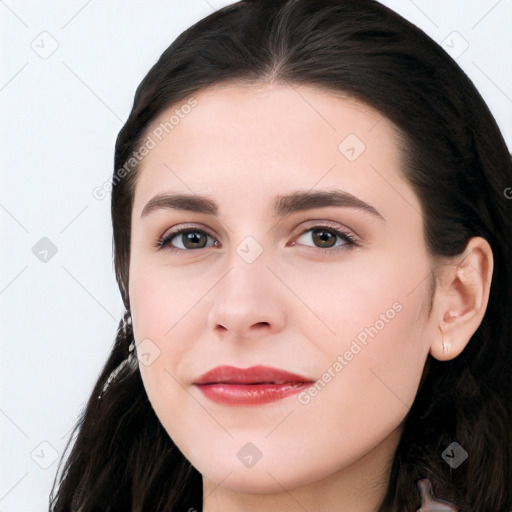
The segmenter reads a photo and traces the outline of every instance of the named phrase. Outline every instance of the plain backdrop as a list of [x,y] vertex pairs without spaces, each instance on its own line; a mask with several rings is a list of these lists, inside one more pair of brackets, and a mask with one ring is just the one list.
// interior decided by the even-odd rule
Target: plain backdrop
[[[122,1],[118,0],[36,1],[0,0],[0,130],[1,157],[0,224],[3,232],[0,270],[1,360],[0,432],[1,436],[0,512],[31,512],[48,510],[48,496],[67,437],[110,351],[123,308],[112,265],[112,236],[109,193],[102,199],[93,198],[92,190],[109,180],[113,170],[113,155],[116,136],[131,109],[135,88],[166,47],[189,25],[230,2],[213,0]],[[479,89],[501,128],[508,145],[512,149],[512,31],[512,0],[389,0],[383,1],[446,47]]]

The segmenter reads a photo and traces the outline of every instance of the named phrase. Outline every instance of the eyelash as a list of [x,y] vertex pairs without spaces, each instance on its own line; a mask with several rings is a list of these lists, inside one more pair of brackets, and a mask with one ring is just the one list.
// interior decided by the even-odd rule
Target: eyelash
[[[340,246],[335,246],[331,248],[326,248],[306,246],[319,251],[325,254],[331,254],[352,249],[360,245],[352,236],[329,225],[316,225],[304,230],[298,235],[299,238],[306,233],[310,231],[324,230],[342,239],[345,243]],[[206,230],[190,227],[182,227],[168,234],[167,236],[159,238],[156,243],[157,250],[165,249],[175,252],[188,252],[208,248],[206,247],[195,249],[182,249],[174,247],[170,245],[171,240],[181,234],[186,233],[199,233],[204,234],[214,239],[213,235]]]

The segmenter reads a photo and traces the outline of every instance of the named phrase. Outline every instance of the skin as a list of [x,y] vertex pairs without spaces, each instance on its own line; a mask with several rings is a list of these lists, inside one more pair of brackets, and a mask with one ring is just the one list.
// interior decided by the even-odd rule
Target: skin
[[[444,361],[460,354],[481,321],[487,304],[493,257],[486,240],[471,238],[465,253],[452,262],[431,257],[424,243],[420,202],[402,174],[397,138],[392,123],[364,103],[307,86],[222,84],[196,93],[197,105],[144,159],[136,185],[132,215],[129,293],[137,351],[150,346],[151,364],[139,364],[145,388],[160,422],[187,459],[203,476],[204,511],[376,511],[384,496],[403,421],[414,400],[428,353]],[[295,395],[266,405],[234,407],[211,402],[193,384],[195,378],[223,363],[244,368],[260,364],[284,369],[324,382],[330,370],[331,380],[306,404]],[[344,190],[375,207],[385,220],[355,208],[334,206],[315,208],[274,219],[273,202],[276,195],[312,190]],[[207,195],[219,204],[218,215],[159,208],[141,219],[141,212],[150,199],[163,192]],[[377,323],[393,306],[401,308],[337,373],[332,366],[364,329]],[[310,230],[327,225],[352,235],[360,245],[327,253]],[[174,236],[175,253],[169,247],[156,250],[155,242],[176,227],[184,226],[212,232],[197,248],[185,248],[183,235]],[[350,162],[337,147],[350,134],[356,134],[367,148],[356,160]],[[263,252],[250,264],[236,250],[248,235],[255,239]],[[236,454],[250,441],[262,455],[253,467],[245,467]],[[436,288],[430,313],[430,276],[436,268]],[[344,240],[335,236],[326,245],[342,246]],[[170,115],[176,104],[153,123],[153,127]]]

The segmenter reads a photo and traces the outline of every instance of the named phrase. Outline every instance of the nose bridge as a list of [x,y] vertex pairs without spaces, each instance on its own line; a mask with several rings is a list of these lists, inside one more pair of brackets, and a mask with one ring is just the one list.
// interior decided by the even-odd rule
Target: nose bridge
[[268,279],[272,276],[267,267],[270,257],[268,253],[263,247],[253,236],[249,235],[242,240],[238,245],[234,247],[229,259],[229,273],[220,285],[216,302],[236,301],[230,307],[234,313],[236,303],[241,307],[247,307],[249,303],[254,303],[255,307],[261,299],[265,297],[269,300],[272,286]]
[[214,289],[212,306],[209,315],[209,328],[216,330],[227,330],[237,338],[244,338],[263,325],[267,327],[267,332],[282,329],[284,322],[284,305],[279,290],[279,283],[267,267],[271,259],[269,253],[264,248],[252,235],[248,235],[234,248],[229,259],[229,271]]

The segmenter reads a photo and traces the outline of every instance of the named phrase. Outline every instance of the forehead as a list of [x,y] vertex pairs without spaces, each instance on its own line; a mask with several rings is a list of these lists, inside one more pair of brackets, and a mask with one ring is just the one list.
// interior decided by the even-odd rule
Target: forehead
[[154,146],[142,160],[135,193],[134,212],[140,212],[148,198],[163,192],[185,192],[217,195],[229,190],[229,200],[236,201],[232,191],[236,188],[238,200],[241,206],[259,195],[281,193],[285,189],[311,189],[318,183],[324,187],[335,186],[354,194],[370,197],[383,185],[383,180],[400,181],[400,155],[397,136],[393,124],[370,106],[345,95],[308,86],[219,84],[201,91],[168,108],[151,124],[145,135],[154,138]]

